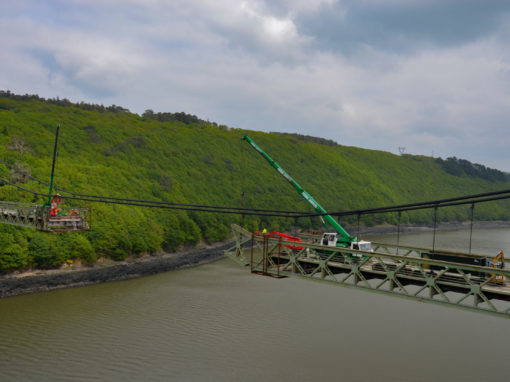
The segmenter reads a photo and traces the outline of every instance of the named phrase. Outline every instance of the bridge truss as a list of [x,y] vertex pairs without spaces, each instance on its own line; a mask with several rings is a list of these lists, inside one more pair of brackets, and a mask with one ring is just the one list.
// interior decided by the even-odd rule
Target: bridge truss
[[501,317],[510,318],[510,286],[507,280],[510,280],[510,270],[423,258],[421,253],[430,252],[430,249],[381,243],[372,243],[374,251],[368,252],[345,248],[325,246],[311,242],[298,243],[304,248],[298,250],[290,248],[284,241],[259,234],[253,234],[236,225],[232,226],[235,243],[233,247],[225,251],[226,255],[239,263],[250,266],[251,272],[278,278],[287,277],[295,277],[420,301],[484,313]]
[[79,208],[59,206],[59,214],[56,216],[50,216],[51,207],[32,204],[19,203],[15,202],[0,201],[0,223],[32,228],[45,232],[55,232],[86,231],[90,230],[91,219],[90,208]]

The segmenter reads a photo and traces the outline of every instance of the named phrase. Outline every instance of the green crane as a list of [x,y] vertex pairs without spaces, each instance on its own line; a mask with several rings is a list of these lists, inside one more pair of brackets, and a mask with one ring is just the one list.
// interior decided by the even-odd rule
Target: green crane
[[53,156],[51,173],[50,180],[48,196],[47,202],[46,202],[42,205],[45,207],[50,207],[51,205],[52,198],[53,192],[54,180],[55,166],[57,154],[58,141],[60,126],[60,124],[58,124],[56,129],[56,133],[54,145],[54,149]]
[[244,135],[241,139],[246,141],[269,162],[271,166],[277,170],[298,192],[308,203],[310,203],[316,212],[322,214],[320,217],[327,230],[331,227],[336,233],[325,233],[321,241],[324,245],[350,247],[356,249],[370,250],[371,246],[370,242],[358,241],[358,238],[350,235],[318,202],[291,177],[285,170],[257,145],[248,135]]

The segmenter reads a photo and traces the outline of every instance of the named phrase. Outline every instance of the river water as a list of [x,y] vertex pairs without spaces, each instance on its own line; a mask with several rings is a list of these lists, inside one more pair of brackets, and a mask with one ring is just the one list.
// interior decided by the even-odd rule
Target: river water
[[[501,318],[298,279],[273,279],[255,275],[227,259],[210,264],[128,281],[28,295],[0,300],[0,381],[322,381],[505,381],[510,374],[510,320]],[[475,230],[472,249],[493,254],[501,247],[510,254],[510,228]],[[451,231],[438,234],[435,242],[443,247],[465,247],[469,237],[467,231]],[[400,242],[431,246],[432,233],[401,235]]]

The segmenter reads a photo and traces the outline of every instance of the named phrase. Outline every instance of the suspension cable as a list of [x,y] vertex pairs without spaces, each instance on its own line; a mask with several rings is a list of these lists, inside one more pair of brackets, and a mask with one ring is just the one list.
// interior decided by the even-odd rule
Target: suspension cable
[[[189,211],[235,214],[241,214],[261,216],[286,217],[291,218],[299,217],[308,215],[287,214],[276,211],[267,210],[261,211],[256,211],[248,209],[244,209],[241,211],[234,209],[225,209],[226,207],[219,209],[214,206],[205,206],[199,207],[187,205],[182,206],[180,205],[171,205],[140,201],[127,201],[106,199],[90,198],[67,196],[67,199],[100,203],[124,205],[169,209]],[[47,194],[36,192],[15,184],[5,179],[0,178],[0,181],[4,183],[12,186],[20,190],[38,196],[45,197],[49,196]]]
[[[144,200],[103,196],[84,194],[77,193],[55,186],[55,190],[67,193],[77,198],[86,198],[87,201],[94,201],[88,199],[99,199],[99,201],[103,201],[107,200],[151,204],[156,204],[172,206],[192,207],[201,208],[223,209],[225,210],[252,211],[278,213],[286,215],[308,215],[307,211],[294,211],[284,210],[264,209],[223,206],[216,206],[185,203],[180,203],[161,201]],[[0,163],[2,163],[11,169],[43,185],[49,186],[49,183],[45,182],[30,175],[1,160]],[[73,199],[72,197],[66,196],[67,199]],[[47,197],[49,195],[43,194]]]
[[[202,209],[207,212],[232,213],[241,214],[244,210],[249,215],[293,217],[293,218],[310,217],[328,215],[340,217],[344,216],[408,211],[441,207],[454,206],[479,203],[506,199],[510,198],[510,190],[506,190],[496,191],[430,201],[395,205],[375,208],[325,213],[310,213],[297,211],[262,209],[206,205],[132,199],[92,195],[75,193],[56,186],[55,189],[73,195],[65,197],[69,199],[95,202],[141,206],[200,211]],[[47,185],[49,184],[23,172],[1,160],[0,162],[20,173],[41,184]],[[47,194],[37,193],[23,188],[0,178],[3,182],[39,196],[48,196]]]

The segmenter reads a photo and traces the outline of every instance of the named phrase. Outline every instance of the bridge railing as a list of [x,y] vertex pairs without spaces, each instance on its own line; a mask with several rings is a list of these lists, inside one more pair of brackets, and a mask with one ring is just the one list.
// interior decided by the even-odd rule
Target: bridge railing
[[21,203],[4,201],[0,201],[0,223],[32,228],[45,232],[62,232],[85,231],[90,230],[91,224],[91,219],[90,208],[59,206],[58,211],[54,216],[50,215],[51,208],[33,204]]
[[[296,250],[283,246],[279,240],[258,235],[254,235],[238,226],[233,225],[233,231],[238,239],[235,246],[224,254],[245,264],[250,264],[252,272],[277,276],[297,277],[347,287],[351,287],[404,298],[450,306],[510,318],[510,270],[431,259],[419,256],[420,250],[429,251],[425,248],[406,247],[409,251],[396,255],[396,248],[386,245],[378,247],[376,251],[370,252],[344,248],[323,246],[319,244],[302,242],[303,249]],[[398,248],[399,252],[404,248]]]

